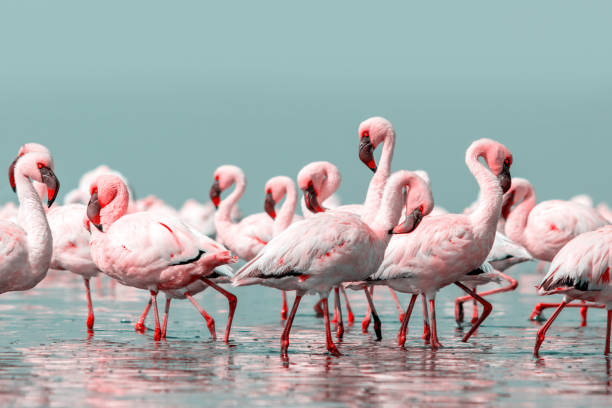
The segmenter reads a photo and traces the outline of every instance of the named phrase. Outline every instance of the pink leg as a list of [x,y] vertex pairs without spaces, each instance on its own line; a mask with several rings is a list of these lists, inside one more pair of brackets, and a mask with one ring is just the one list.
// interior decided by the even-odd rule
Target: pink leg
[[164,316],[162,322],[161,338],[164,339],[166,338],[167,327],[169,312],[170,307],[171,299],[170,297],[166,297],[165,307]]
[[612,309],[611,309],[609,310],[608,311],[607,322],[606,341],[604,353],[605,355],[609,355],[610,353],[611,330],[612,322]]
[[[587,325],[587,312],[588,308],[584,306],[580,308],[580,310],[581,322],[580,327],[586,327]],[[584,300],[580,303],[584,305],[586,303]]]
[[[362,333],[365,333],[364,334],[368,332],[368,328],[371,321],[371,315],[372,313],[371,308],[369,300],[368,303],[366,313],[362,322]],[[368,290],[367,286],[364,286],[364,290],[369,291],[370,298],[373,294],[374,288],[374,286],[371,286]],[[366,293],[367,297],[368,293]]]
[[545,335],[547,331],[559,314],[567,304],[565,300],[560,303],[558,307],[553,314],[542,327],[538,330],[536,338],[536,343],[534,347],[534,353],[533,351],[534,356],[538,356],[540,347],[545,338]]
[[400,322],[403,322],[404,318],[404,313],[400,302],[394,290],[390,287],[389,286],[389,290],[396,307],[398,314]]
[[135,325],[135,330],[140,333],[144,332],[145,328],[144,323],[151,307],[152,303],[151,297],[150,299],[139,319]]
[[287,318],[287,306],[286,293],[285,291],[281,291],[282,295],[282,299],[281,316],[281,320],[286,320]]
[[161,331],[159,318],[157,302],[157,292],[151,290],[150,292],[154,313],[155,324],[154,339],[156,341],[160,340],[161,336]]
[[185,295],[187,298],[204,318],[213,340],[216,340],[215,322],[213,318],[202,308],[192,296],[189,292],[186,292]]
[[[514,291],[518,286],[518,281],[514,279],[508,275],[500,273],[501,277],[508,281],[509,285],[491,290],[479,293],[478,292],[479,296],[484,297],[499,293]],[[472,297],[468,295],[460,297],[455,300],[456,319],[459,324],[463,319],[462,310],[463,306],[463,302],[470,300]],[[457,313],[460,309],[459,314]],[[460,318],[458,317],[460,314]]]
[[[381,322],[375,308],[371,294],[367,287],[364,287],[364,291],[368,302],[368,308],[374,321],[374,328],[376,336],[376,340],[379,341],[382,339],[381,326]],[[367,331],[367,325],[366,327],[366,333]],[[363,323],[362,326],[363,329]]]
[[349,299],[345,290],[341,285],[340,289],[345,299],[345,303],[347,311],[347,322],[348,326],[352,326],[354,323],[355,318],[350,305]]
[[479,319],[473,324],[469,332],[463,337],[462,341],[466,342],[478,328],[491,312],[492,308],[491,304],[484,299],[479,295],[474,292],[460,282],[454,282],[458,286],[480,303],[482,304],[483,308],[483,312]]
[[339,292],[340,291],[339,287],[335,287],[337,288],[334,288],[334,302],[336,306],[337,316],[337,328],[336,335],[339,340],[342,339],[344,332],[343,318],[342,315],[341,302]]
[[88,278],[84,278],[84,282],[86,290],[86,295],[88,307],[88,313],[87,326],[88,332],[93,332],[94,320],[94,315],[91,296],[90,287],[90,279]]
[[320,299],[314,306],[313,308],[315,312],[315,316],[320,318],[323,317],[323,311],[321,306],[322,302]]
[[[334,296],[334,309],[333,316],[331,322],[331,323],[336,324],[338,321],[338,302]],[[334,287],[334,291],[338,290],[337,286],[335,289]]]
[[431,333],[429,323],[428,309],[426,297],[423,293],[421,296],[422,300],[422,309],[424,324],[424,328],[422,338],[427,344],[429,342],[431,337]]
[[472,325],[476,323],[477,322],[479,313],[478,312],[478,307],[477,303],[475,299],[473,299],[473,314],[472,319],[471,321]]
[[224,339],[225,343],[228,343],[233,318],[237,303],[237,299],[236,296],[225,290],[210,280],[202,277],[201,280],[208,285],[222,294],[228,299],[229,309],[228,319]]
[[296,294],[292,309],[285,325],[285,327],[281,336],[281,355],[283,358],[287,358],[287,351],[289,344],[289,336],[293,321],[299,305],[303,295],[297,292]]
[[[529,318],[531,320],[540,320],[542,311],[547,308],[558,308],[561,303],[538,303],[534,308]],[[592,303],[577,304],[571,303],[567,304],[567,302],[565,307],[577,307],[581,309],[586,308],[598,308],[602,309],[606,306]]]
[[414,294],[411,298],[410,302],[403,319],[398,336],[398,346],[403,347],[405,343],[406,339],[408,325],[411,314],[416,300],[419,294]]
[[327,298],[322,298],[322,303],[324,315],[324,321],[326,333],[326,338],[327,348],[330,353],[335,356],[338,357],[342,355],[338,350],[332,340],[331,333],[329,314],[328,306],[328,302]]
[[442,346],[438,340],[437,331],[436,319],[435,306],[435,299],[430,299],[429,301],[431,320],[431,334],[430,339],[431,349],[435,350]]

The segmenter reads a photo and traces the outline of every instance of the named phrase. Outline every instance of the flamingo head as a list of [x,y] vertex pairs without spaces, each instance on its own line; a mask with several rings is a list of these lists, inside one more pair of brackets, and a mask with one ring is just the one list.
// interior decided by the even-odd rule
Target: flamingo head
[[221,194],[239,180],[245,181],[244,174],[240,168],[232,165],[222,165],[215,170],[214,175],[214,180],[209,192],[209,197],[217,209],[221,201]]
[[[53,163],[52,157],[50,151],[44,146],[40,144],[31,142],[32,143],[27,143],[20,147],[18,154],[14,161],[13,161],[9,167],[9,181],[12,189],[16,193],[16,187],[14,173],[16,164],[18,159],[23,156],[27,153],[34,152],[38,152],[46,154],[49,157],[51,165]],[[53,165],[50,166],[53,170]]]
[[289,177],[283,176],[277,176],[268,180],[265,186],[265,191],[266,195],[264,205],[265,212],[273,219],[277,218],[276,217],[275,207],[287,194],[289,188],[294,192],[291,194],[295,194],[295,185]]
[[361,123],[358,130],[360,143],[359,144],[359,158],[368,168],[374,172],[376,172],[377,168],[373,153],[377,146],[387,138],[396,135],[392,125],[387,119],[380,117],[371,117]]
[[322,212],[325,210],[320,204],[332,195],[338,188],[341,182],[341,176],[336,166],[329,162],[323,161],[312,162],[303,167],[298,174],[297,180],[298,188],[303,191],[306,205],[311,212]]
[[405,217],[402,223],[393,228],[390,232],[394,234],[407,233],[414,231],[420,223],[424,217],[430,214],[434,207],[433,195],[429,186],[429,182],[424,179],[414,172],[413,176],[408,180],[407,187],[408,191],[404,194],[406,203],[405,205],[406,209]]
[[[129,195],[127,187],[121,178],[112,174],[105,174],[98,177],[90,186],[90,198],[87,206],[86,215],[90,222],[100,231],[104,232],[103,225],[111,223],[122,216],[126,213],[129,201]],[[108,205],[116,201],[118,205],[110,206]]]
[[28,177],[34,181],[45,185],[47,189],[48,199],[48,207],[51,207],[56,198],[59,191],[60,183],[53,171],[54,165],[49,152],[45,147],[45,151],[32,151],[18,156],[9,168],[9,179],[12,189],[16,191],[15,173],[18,172]]
[[521,178],[515,178],[512,180],[512,184],[509,190],[504,194],[502,204],[502,217],[507,219],[512,211],[512,208],[517,204],[524,200],[529,194],[534,194],[534,190],[532,185],[527,179]]
[[512,180],[510,170],[513,160],[512,153],[502,144],[493,140],[487,139],[481,139],[473,143],[481,148],[480,155],[483,156],[489,168],[498,178],[503,193],[506,193],[510,188],[512,184]]

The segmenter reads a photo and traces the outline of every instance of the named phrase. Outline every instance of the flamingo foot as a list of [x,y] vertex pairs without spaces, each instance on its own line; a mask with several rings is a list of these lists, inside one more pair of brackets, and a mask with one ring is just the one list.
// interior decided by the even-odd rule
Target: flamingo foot
[[368,334],[368,328],[371,322],[371,317],[366,315],[363,320],[362,323],[362,333],[366,334],[367,332]]

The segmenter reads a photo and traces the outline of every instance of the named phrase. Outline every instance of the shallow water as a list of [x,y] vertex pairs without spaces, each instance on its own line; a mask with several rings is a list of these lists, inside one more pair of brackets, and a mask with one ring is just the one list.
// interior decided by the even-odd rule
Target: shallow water
[[[602,355],[605,332],[604,310],[590,310],[588,327],[580,328],[577,308],[565,311],[551,328],[538,360],[531,355],[538,323],[527,321],[527,316],[538,299],[532,286],[537,278],[533,264],[511,272],[521,280],[518,292],[493,297],[494,312],[468,344],[460,342],[463,330],[456,328],[452,299],[460,290],[447,287],[438,298],[438,328],[443,348],[435,352],[423,343],[420,301],[415,306],[405,350],[396,347],[397,315],[387,290],[377,289],[375,299],[383,324],[383,341],[377,342],[360,331],[366,301],[361,292],[349,292],[357,322],[347,329],[339,348],[344,355],[338,359],[326,353],[322,321],[313,314],[314,297],[305,297],[293,326],[288,363],[279,357],[279,338],[282,328],[279,321],[280,293],[272,289],[254,287],[231,289],[239,299],[230,345],[211,340],[203,319],[187,301],[172,302],[167,341],[154,342],[150,329],[143,336],[132,329],[147,299],[146,293],[119,286],[112,290],[104,278],[99,289],[92,283],[96,319],[94,336],[88,336],[85,329],[86,307],[82,281],[66,273],[54,273],[37,288],[27,293],[8,293],[0,296],[0,331],[0,405],[61,406],[78,405],[116,407],[143,405],[271,406],[289,403],[296,406],[446,405],[519,406],[609,406],[611,402],[611,359]],[[227,300],[209,289],[195,297],[216,320],[217,336],[222,339],[227,315]],[[408,296],[402,295],[402,303],[407,306]],[[467,307],[465,316],[471,316],[471,307]],[[152,327],[152,316],[146,323]]]

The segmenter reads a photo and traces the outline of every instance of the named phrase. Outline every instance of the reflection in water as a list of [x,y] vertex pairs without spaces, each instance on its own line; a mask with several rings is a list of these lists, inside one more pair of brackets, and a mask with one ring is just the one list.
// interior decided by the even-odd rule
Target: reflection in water
[[[277,320],[277,292],[262,288],[241,288],[235,330],[230,345],[209,340],[207,330],[200,317],[186,302],[177,302],[170,317],[176,329],[166,341],[154,342],[150,332],[140,335],[133,332],[133,324],[147,295],[118,285],[112,297],[109,290],[94,299],[97,315],[95,335],[88,338],[84,325],[84,300],[80,284],[61,281],[62,285],[49,283],[29,294],[5,294],[0,299],[0,309],[4,312],[0,324],[0,405],[80,405],[114,407],[141,405],[226,405],[266,406],[290,403],[296,406],[345,405],[353,406],[460,405],[570,405],[609,406],[612,379],[610,358],[600,355],[605,315],[594,313],[588,328],[579,328],[577,313],[567,313],[551,331],[540,359],[530,356],[537,325],[526,320],[530,308],[537,300],[534,294],[508,294],[495,300],[493,316],[468,344],[461,343],[461,330],[455,330],[452,301],[455,291],[444,292],[440,300],[440,335],[444,348],[433,352],[421,339],[422,327],[420,319],[412,319],[405,350],[395,346],[396,331],[399,327],[393,305],[382,290],[375,298],[383,320],[383,342],[375,342],[370,335],[362,335],[359,323],[347,329],[344,340],[338,344],[343,357],[334,358],[325,351],[322,321],[309,312],[314,299],[306,299],[302,313],[296,317],[288,360],[284,362],[279,356],[279,337],[282,329]],[[208,295],[200,297],[204,307],[218,313],[226,308],[225,298]],[[357,316],[365,310],[365,300],[356,294],[351,294]]]

